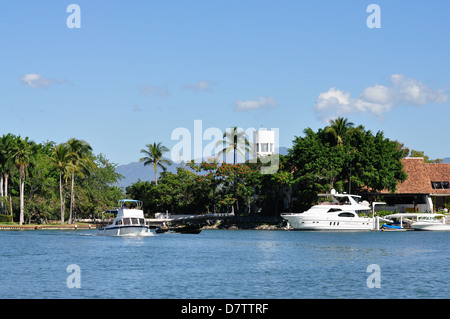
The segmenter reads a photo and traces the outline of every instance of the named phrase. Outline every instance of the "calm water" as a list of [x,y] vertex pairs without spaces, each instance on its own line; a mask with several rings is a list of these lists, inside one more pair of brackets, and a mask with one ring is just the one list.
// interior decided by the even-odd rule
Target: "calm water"
[[[286,299],[295,298],[449,298],[450,254],[449,246],[450,232],[383,232],[345,233],[266,231],[238,231],[204,230],[200,235],[178,234],[163,234],[142,238],[98,237],[95,230],[65,231],[0,231],[0,298],[160,298],[164,299],[197,298],[241,299],[254,298]],[[370,264],[380,265],[381,287],[369,289],[366,282],[371,273],[366,271]],[[79,266],[80,272],[79,280],[80,288],[68,288],[67,278],[73,274],[67,271],[67,267],[73,264]]]

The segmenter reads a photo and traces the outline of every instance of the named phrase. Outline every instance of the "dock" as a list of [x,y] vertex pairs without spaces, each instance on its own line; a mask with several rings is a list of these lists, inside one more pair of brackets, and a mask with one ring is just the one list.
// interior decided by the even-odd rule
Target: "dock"
[[96,225],[82,225],[74,224],[72,225],[0,225],[0,230],[74,230],[89,229],[93,229],[97,228]]

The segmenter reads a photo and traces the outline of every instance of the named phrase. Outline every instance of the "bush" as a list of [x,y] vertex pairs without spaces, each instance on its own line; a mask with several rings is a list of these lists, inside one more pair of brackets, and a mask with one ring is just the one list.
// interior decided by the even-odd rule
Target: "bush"
[[0,222],[4,222],[8,223],[13,222],[13,219],[11,215],[8,215],[0,214]]

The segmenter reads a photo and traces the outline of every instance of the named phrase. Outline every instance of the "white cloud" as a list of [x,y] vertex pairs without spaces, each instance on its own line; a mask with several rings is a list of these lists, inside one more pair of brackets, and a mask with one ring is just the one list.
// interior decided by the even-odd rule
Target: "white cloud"
[[235,102],[235,110],[238,111],[245,111],[258,110],[268,108],[275,107],[278,105],[273,97],[259,97],[259,99],[257,100],[249,100],[243,101],[239,100]]
[[31,73],[29,74],[25,74],[21,79],[21,81],[24,85],[36,88],[50,87],[54,83],[58,84],[62,84],[67,83],[67,80],[63,79],[64,80],[58,80],[51,78],[43,78],[41,74],[37,74]]
[[144,85],[140,87],[139,90],[143,95],[146,95],[150,93],[158,96],[162,98],[166,98],[170,95],[167,88],[166,87],[152,86],[146,85]]
[[316,102],[314,109],[320,120],[327,122],[332,118],[343,116],[359,112],[380,116],[384,113],[390,111],[395,105],[412,105],[418,107],[430,103],[444,103],[448,101],[448,95],[442,90],[435,90],[415,79],[407,78],[400,74],[393,74],[391,77],[392,86],[387,86],[376,84],[372,86],[366,87],[358,98],[352,98],[350,92],[346,92],[332,87],[329,91],[320,94]]
[[212,85],[215,83],[211,81],[201,81],[195,84],[188,84],[183,86],[184,89],[188,89],[194,91],[211,91],[212,89]]

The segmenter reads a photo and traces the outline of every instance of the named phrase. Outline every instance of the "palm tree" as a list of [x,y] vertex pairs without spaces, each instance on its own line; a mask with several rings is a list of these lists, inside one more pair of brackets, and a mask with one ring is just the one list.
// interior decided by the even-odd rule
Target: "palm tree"
[[[13,171],[15,166],[14,161],[12,154],[12,149],[14,142],[17,137],[9,133],[7,135],[3,135],[0,139],[0,196],[2,199],[1,206],[4,210],[4,205],[8,196],[8,184],[9,176]],[[12,216],[12,209],[9,210]]]
[[27,168],[30,164],[31,158],[33,154],[33,141],[28,141],[28,137],[22,140],[19,136],[15,141],[14,145],[12,146],[12,150],[11,154],[14,159],[14,163],[19,171],[19,182],[20,204],[20,210],[19,225],[22,225],[24,221],[24,182]]
[[67,180],[68,173],[70,172],[73,166],[72,161],[74,157],[74,153],[71,152],[67,143],[63,143],[55,146],[52,151],[52,155],[51,158],[59,171],[59,178],[60,198],[61,220],[61,224],[64,224],[64,208],[63,187],[63,176]]
[[70,166],[71,180],[70,210],[68,224],[72,224],[72,220],[74,203],[74,188],[75,172],[83,178],[85,174],[89,174],[89,169],[95,167],[95,164],[89,159],[88,155],[92,148],[87,142],[73,138],[71,138],[67,143],[68,150],[71,155],[71,159],[70,160],[72,165]]
[[234,164],[236,164],[237,158],[237,151],[243,157],[245,158],[245,152],[252,153],[251,145],[247,138],[245,133],[243,130],[239,131],[237,127],[232,127],[231,130],[227,130],[223,135],[224,139],[216,143],[216,146],[223,145],[225,146],[220,152],[219,150],[218,156],[222,156],[225,152],[226,156],[232,149],[233,151]]
[[162,164],[173,165],[171,161],[162,157],[163,153],[164,153],[170,150],[161,144],[161,142],[157,144],[155,143],[146,145],[147,149],[142,149],[141,152],[147,156],[140,158],[140,162],[143,162],[145,166],[153,164],[155,173],[155,185],[157,185],[157,168],[158,166],[165,171],[166,167]]
[[330,132],[335,138],[337,143],[340,147],[342,147],[345,136],[353,127],[354,123],[350,122],[345,118],[339,117],[333,120],[329,120],[331,125],[326,128],[326,131]]

